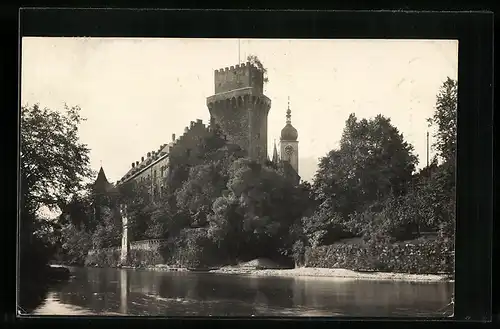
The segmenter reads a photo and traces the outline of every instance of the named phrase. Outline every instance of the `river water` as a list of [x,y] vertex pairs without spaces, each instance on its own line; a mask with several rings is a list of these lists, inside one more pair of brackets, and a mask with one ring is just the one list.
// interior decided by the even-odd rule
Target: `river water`
[[73,277],[67,282],[48,289],[44,302],[32,313],[40,315],[134,315],[157,316],[436,316],[451,315],[451,309],[446,307],[450,300],[453,290],[453,283],[419,283],[303,277],[298,278],[280,277],[251,277],[242,275],[181,272],[168,272],[141,270],[85,268],[70,268]]

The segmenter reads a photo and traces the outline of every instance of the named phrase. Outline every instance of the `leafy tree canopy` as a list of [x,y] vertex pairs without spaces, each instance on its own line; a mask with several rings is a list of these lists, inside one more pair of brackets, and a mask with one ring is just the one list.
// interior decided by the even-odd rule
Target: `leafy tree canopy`
[[43,206],[53,209],[65,205],[71,196],[83,188],[84,180],[91,177],[92,173],[89,167],[89,150],[85,144],[81,143],[78,134],[79,124],[84,120],[80,115],[80,108],[64,106],[65,112],[60,112],[45,108],[41,109],[37,103],[30,107],[24,105],[21,109],[21,148],[20,153],[21,175],[21,193],[22,211],[28,214],[34,214]]
[[341,213],[344,217],[362,208],[371,202],[383,199],[391,194],[399,195],[404,193],[418,160],[413,153],[413,147],[405,141],[402,134],[391,123],[389,119],[381,115],[369,120],[364,119],[359,120],[352,113],[347,120],[338,150],[333,150],[324,157],[320,159],[319,168],[315,176],[313,187],[316,200],[320,202],[322,207]]
[[247,56],[247,61],[254,65],[255,66],[263,73],[264,77],[263,82],[265,83],[269,82],[268,76],[267,74],[267,70],[262,63],[259,58],[255,55],[251,55],[253,54]]
[[457,99],[458,85],[457,81],[448,77],[441,87],[437,96],[436,107],[435,111],[432,117],[428,119],[429,124],[435,127],[436,131],[434,136],[436,141],[433,143],[433,147],[436,149],[438,157],[445,162],[450,162],[454,165],[456,149],[457,129]]

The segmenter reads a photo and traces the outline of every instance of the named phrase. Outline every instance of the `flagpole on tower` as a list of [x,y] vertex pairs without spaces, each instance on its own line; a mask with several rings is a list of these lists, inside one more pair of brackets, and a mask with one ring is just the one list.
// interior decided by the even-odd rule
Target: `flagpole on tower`
[[238,64],[241,64],[240,49],[240,39],[238,39]]

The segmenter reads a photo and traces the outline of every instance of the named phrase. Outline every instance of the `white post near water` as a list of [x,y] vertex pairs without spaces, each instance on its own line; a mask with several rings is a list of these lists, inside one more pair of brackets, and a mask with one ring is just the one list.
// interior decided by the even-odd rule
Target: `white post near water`
[[121,265],[128,265],[129,263],[129,251],[130,247],[128,233],[128,215],[126,207],[126,205],[120,205],[120,212],[122,219],[122,235],[121,254],[120,261]]

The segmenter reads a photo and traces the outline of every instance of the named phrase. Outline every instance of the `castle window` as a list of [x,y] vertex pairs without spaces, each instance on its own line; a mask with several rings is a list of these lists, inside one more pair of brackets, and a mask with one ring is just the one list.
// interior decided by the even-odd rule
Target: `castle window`
[[153,173],[153,179],[156,180],[157,176],[157,170],[155,169]]
[[189,157],[191,153],[191,150],[190,149],[186,149],[186,155]]

